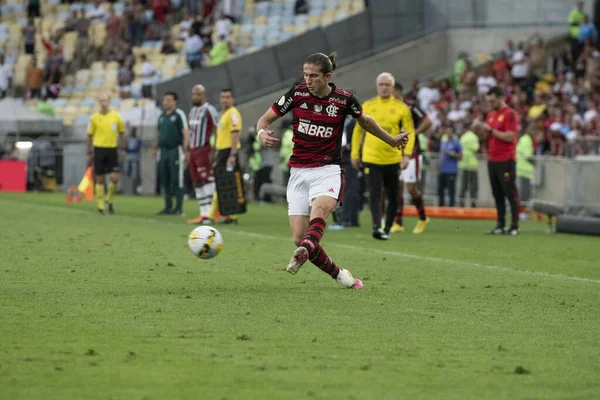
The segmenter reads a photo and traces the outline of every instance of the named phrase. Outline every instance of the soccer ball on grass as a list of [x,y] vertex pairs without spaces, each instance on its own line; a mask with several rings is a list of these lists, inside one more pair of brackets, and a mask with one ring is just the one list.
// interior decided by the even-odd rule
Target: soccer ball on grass
[[223,241],[221,233],[215,228],[208,226],[198,226],[188,235],[188,245],[192,253],[196,256],[202,259],[210,259],[219,254],[223,246]]

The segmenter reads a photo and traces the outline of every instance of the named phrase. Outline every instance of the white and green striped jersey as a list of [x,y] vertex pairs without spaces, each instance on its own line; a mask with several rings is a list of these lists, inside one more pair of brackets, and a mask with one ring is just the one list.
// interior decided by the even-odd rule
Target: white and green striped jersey
[[200,106],[193,106],[189,113],[190,137],[190,149],[210,146],[210,140],[218,125],[218,119],[219,121],[217,110],[210,103],[205,103]]

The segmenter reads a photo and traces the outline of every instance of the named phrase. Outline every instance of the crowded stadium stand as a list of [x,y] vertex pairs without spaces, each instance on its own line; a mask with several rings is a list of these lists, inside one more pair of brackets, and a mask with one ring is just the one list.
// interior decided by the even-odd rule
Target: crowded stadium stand
[[[9,0],[1,6],[0,45],[13,77],[8,93],[26,100],[26,104],[33,109],[44,92],[56,116],[66,125],[86,125],[89,115],[98,108],[94,100],[100,91],[112,93],[112,105],[117,111],[125,112],[148,105],[152,94],[152,85],[189,73],[191,68],[205,67],[217,64],[215,49],[222,35],[226,37],[227,45],[225,60],[288,40],[317,26],[330,24],[365,10],[363,0],[311,0],[308,7],[297,7],[295,0],[235,2],[226,16],[222,7],[217,7],[210,16],[189,14],[179,1],[175,7],[164,1],[164,8],[143,7],[136,2],[95,2],[63,4],[58,0],[43,0],[40,7],[41,17],[27,18],[30,11],[25,1]],[[201,41],[199,45],[190,38],[196,29]]]

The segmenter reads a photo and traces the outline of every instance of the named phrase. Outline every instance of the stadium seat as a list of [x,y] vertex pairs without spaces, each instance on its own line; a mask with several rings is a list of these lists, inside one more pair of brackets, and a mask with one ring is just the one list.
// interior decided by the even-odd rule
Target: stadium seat
[[313,15],[309,17],[308,23],[309,27],[313,28],[318,26],[321,24],[322,20],[322,19],[321,15]]
[[255,29],[257,25],[266,25],[267,21],[267,17],[265,16],[256,16],[258,17],[254,18],[254,21]]
[[111,98],[110,107],[117,109],[121,106],[122,100],[119,98]]
[[358,13],[359,13],[365,10],[365,5],[363,1],[354,1],[352,4],[352,10],[355,14]]
[[84,98],[84,99],[80,101],[79,106],[82,107],[90,107],[90,108],[94,105],[95,101],[93,98]]

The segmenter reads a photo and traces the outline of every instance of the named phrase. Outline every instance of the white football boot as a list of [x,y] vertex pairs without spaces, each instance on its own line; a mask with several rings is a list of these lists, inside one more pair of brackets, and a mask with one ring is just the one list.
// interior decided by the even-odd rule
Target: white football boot
[[309,255],[308,251],[305,247],[301,246],[295,250],[291,259],[287,267],[287,272],[293,275],[296,274],[301,267],[308,259]]
[[363,285],[362,281],[358,279],[355,279],[349,271],[345,269],[340,269],[336,281],[344,287],[348,289],[362,289]]

